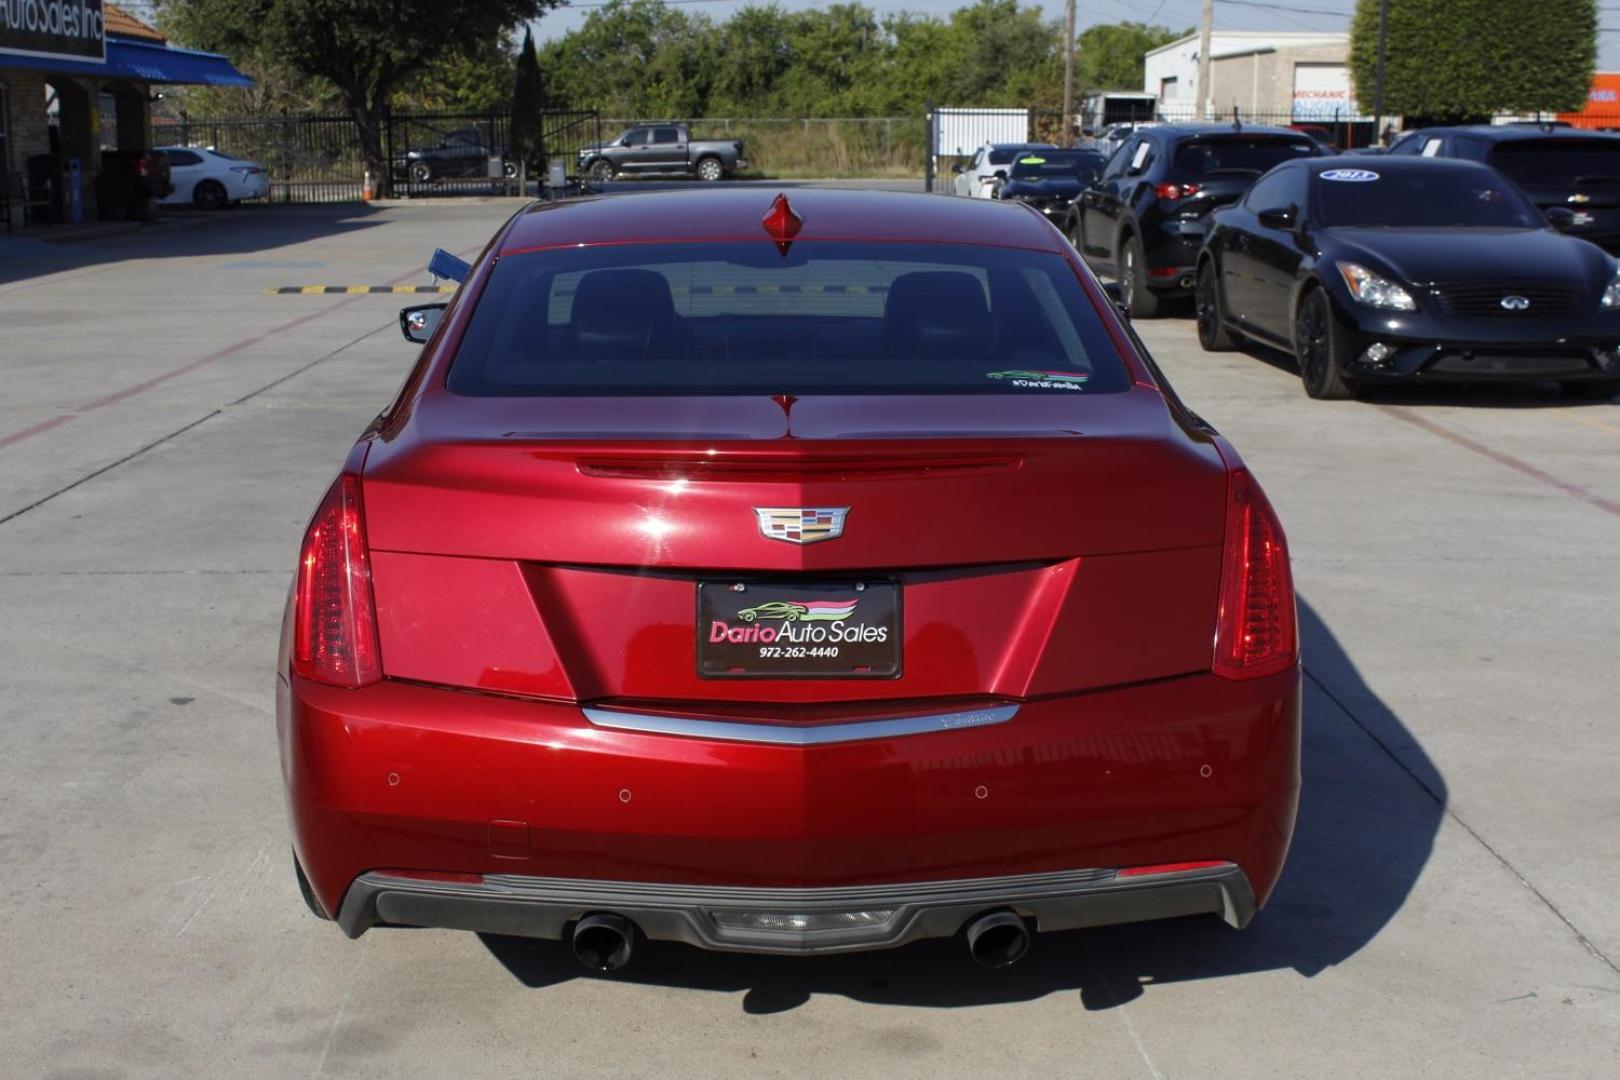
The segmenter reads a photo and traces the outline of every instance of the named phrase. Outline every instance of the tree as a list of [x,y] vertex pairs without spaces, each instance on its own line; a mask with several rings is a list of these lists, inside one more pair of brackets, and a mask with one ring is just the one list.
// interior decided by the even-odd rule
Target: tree
[[[1497,113],[1576,110],[1586,99],[1596,61],[1597,7],[1595,0],[1537,0],[1532,14],[1522,0],[1389,0],[1383,105],[1385,112],[1436,120],[1484,117]],[[1351,26],[1351,72],[1361,108],[1370,108],[1375,94],[1379,0],[1359,0]]]
[[526,166],[529,161],[543,162],[543,122],[544,94],[542,74],[535,54],[532,31],[526,31],[516,65],[507,153],[520,162],[520,176],[526,185]]
[[188,44],[233,54],[256,53],[310,76],[326,79],[336,88],[358,128],[362,154],[368,167],[387,184],[391,173],[382,146],[383,123],[396,93],[435,63],[457,55],[473,55],[481,45],[500,40],[513,26],[536,19],[560,0],[480,0],[476,3],[447,3],[442,0],[164,0],[162,19]]
[[1147,52],[1186,36],[1193,30],[1178,31],[1136,22],[1093,25],[1079,35],[1075,78],[1077,86],[1089,90],[1139,90],[1143,88],[1144,57]]

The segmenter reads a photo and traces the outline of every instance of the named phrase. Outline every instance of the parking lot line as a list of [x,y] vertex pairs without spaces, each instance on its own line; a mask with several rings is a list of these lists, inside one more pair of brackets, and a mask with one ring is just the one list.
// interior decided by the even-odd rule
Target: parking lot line
[[268,295],[355,295],[378,294],[452,294],[458,286],[451,284],[423,285],[402,285],[390,283],[381,285],[313,285],[273,287],[263,291]]
[[[70,411],[62,413],[0,438],[0,449],[18,443],[59,426],[83,414],[132,398],[168,381],[230,356],[252,346],[339,310],[358,300],[358,296],[351,296],[339,303],[304,315],[233,343],[198,359],[188,362],[133,385],[73,407]],[[367,293],[378,292],[391,293],[403,289],[421,292],[441,293],[454,291],[455,285],[403,286],[405,279],[427,272],[425,266],[420,266],[393,279],[385,285],[360,287]],[[296,289],[319,289],[326,293],[347,294],[350,286],[309,286]],[[474,254],[482,248],[470,248],[456,254],[462,256]]]
[[1491,448],[1468,437],[1420,416],[1405,407],[1379,404],[1378,408],[1386,414],[1505,466],[1523,475],[1613,515],[1620,516],[1620,503],[1599,495],[1584,487],[1558,478],[1516,457]]

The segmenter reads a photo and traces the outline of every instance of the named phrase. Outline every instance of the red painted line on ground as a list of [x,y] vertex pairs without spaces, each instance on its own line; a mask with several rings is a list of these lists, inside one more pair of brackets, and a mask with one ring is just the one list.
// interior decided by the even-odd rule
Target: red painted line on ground
[[1620,503],[1597,494],[1582,486],[1563,480],[1511,455],[1493,449],[1467,436],[1460,434],[1397,406],[1381,405],[1380,409],[1388,415],[1442,438],[1559,491],[1564,494],[1611,514],[1620,516]]
[[45,420],[7,436],[0,437],[0,448],[22,440],[71,420],[74,414],[63,414]]
[[[82,414],[130,399],[170,380],[189,373],[288,331],[335,312],[365,298],[360,295],[352,295],[330,306],[278,325],[256,335],[243,339],[207,355],[159,374],[144,381],[73,407],[73,411],[50,418],[0,438],[0,448],[17,443],[67,422]],[[424,265],[391,279],[386,283],[392,285],[426,272]],[[463,256],[475,253],[482,248],[471,248],[456,254]]]

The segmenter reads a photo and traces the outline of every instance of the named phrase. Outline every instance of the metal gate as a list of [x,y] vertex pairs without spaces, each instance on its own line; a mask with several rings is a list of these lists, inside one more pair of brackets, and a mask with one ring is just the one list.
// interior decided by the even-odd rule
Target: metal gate
[[[270,174],[269,201],[286,203],[352,201],[361,199],[365,170],[358,125],[350,115],[284,114],[278,117],[195,117],[183,113],[174,118],[153,117],[154,146],[202,146],[263,164]],[[495,113],[400,113],[387,116],[382,128],[382,153],[390,164],[388,177],[373,177],[374,191],[405,197],[499,194],[516,191],[517,162],[508,160],[506,149],[510,115]],[[601,138],[601,121],[595,111],[559,110],[541,114],[544,157],[563,157],[567,174],[573,175],[581,147]],[[528,162],[530,177],[545,177],[546,161]]]

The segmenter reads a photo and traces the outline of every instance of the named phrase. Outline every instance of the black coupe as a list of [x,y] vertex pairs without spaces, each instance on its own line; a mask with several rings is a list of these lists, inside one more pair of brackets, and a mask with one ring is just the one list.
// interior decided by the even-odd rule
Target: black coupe
[[1589,242],[1555,231],[1570,224],[1554,210],[1553,226],[1513,184],[1484,164],[1456,160],[1359,156],[1287,162],[1258,180],[1239,204],[1215,212],[1199,259],[1195,295],[1199,341],[1206,350],[1230,349],[1246,337],[1294,351],[1309,396],[1348,399],[1365,386],[1389,381],[1551,380],[1572,396],[1604,399],[1620,392],[1620,281],[1615,260]]
[[1074,220],[1078,199],[1082,191],[1100,176],[1107,159],[1100,151],[1082,149],[1036,149],[1017,155],[1006,177],[998,180],[992,190],[992,198],[1023,202],[1040,211],[1068,235],[1072,236],[1078,223]]

